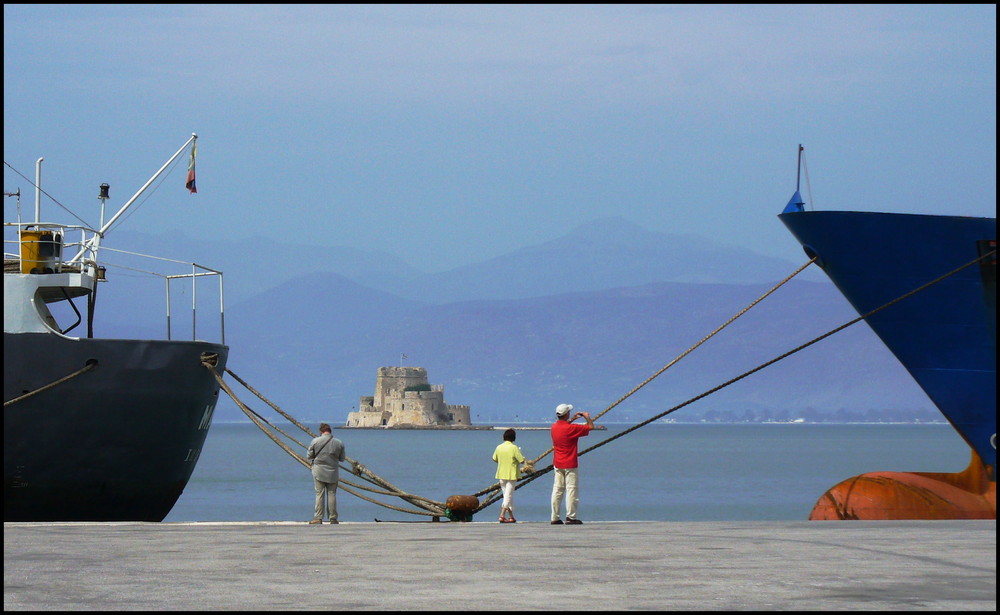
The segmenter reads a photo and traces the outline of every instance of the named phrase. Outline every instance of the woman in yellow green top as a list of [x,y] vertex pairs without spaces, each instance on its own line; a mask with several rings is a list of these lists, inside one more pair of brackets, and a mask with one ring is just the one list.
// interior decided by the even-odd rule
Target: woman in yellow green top
[[497,446],[491,458],[497,463],[497,470],[495,478],[499,479],[500,484],[503,495],[503,500],[499,519],[500,523],[516,523],[513,513],[513,498],[516,480],[521,478],[521,472],[520,465],[525,459],[519,447],[514,444],[516,437],[515,430],[511,428],[505,431],[503,435],[504,442]]

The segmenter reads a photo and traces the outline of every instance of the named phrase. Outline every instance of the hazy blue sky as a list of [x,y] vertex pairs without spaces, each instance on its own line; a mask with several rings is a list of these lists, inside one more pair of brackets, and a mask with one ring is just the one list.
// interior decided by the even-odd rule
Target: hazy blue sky
[[[4,160],[33,180],[35,159],[43,155],[43,188],[96,226],[98,184],[111,183],[112,204],[124,202],[191,134],[198,133],[198,195],[183,190],[186,158],[129,223],[129,229],[176,231],[199,237],[276,235],[310,242],[385,249],[428,271],[458,266],[558,237],[579,223],[618,214],[648,229],[707,236],[799,262],[802,253],[776,217],[795,189],[797,145],[805,145],[809,182],[801,190],[816,208],[996,215],[996,5],[786,6],[734,5],[544,6],[4,5]],[[23,190],[22,207],[34,208],[31,184],[4,167],[4,191]]]

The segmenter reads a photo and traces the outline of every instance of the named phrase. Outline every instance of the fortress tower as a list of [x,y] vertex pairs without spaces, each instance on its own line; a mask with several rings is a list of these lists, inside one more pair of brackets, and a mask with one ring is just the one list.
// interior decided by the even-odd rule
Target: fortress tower
[[470,407],[466,405],[451,405],[444,402],[443,385],[429,385],[426,369],[421,367],[379,367],[374,396],[361,396],[358,411],[349,413],[346,427],[440,426],[470,426]]

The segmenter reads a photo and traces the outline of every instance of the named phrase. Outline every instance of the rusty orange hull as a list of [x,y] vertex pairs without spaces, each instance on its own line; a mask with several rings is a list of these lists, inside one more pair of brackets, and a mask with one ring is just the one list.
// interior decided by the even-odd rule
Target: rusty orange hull
[[968,469],[958,473],[884,472],[866,473],[843,481],[826,492],[815,505],[810,516],[810,520],[934,520],[957,519],[996,519],[996,485],[992,468],[985,465],[974,451]]

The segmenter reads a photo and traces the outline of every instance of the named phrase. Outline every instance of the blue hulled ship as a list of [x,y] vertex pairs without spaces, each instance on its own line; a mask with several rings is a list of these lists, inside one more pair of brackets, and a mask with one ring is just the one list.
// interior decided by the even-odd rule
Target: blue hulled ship
[[813,519],[892,519],[995,518],[996,452],[996,218],[989,218],[852,211],[807,211],[798,189],[779,218],[829,278],[905,368],[973,451],[969,468],[959,473],[876,472],[848,479],[822,496],[813,512]]

